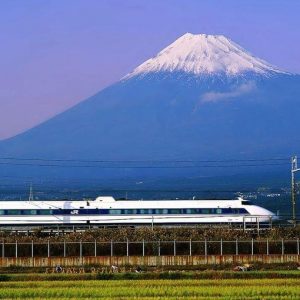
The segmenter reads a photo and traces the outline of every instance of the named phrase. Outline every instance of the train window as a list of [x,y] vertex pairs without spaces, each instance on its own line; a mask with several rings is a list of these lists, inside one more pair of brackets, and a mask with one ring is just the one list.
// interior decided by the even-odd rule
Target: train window
[[163,209],[163,214],[168,214],[168,209]]
[[7,210],[7,214],[10,215],[21,215],[21,210]]
[[251,201],[247,200],[242,200],[241,204],[242,202],[242,205],[253,205]]
[[195,214],[199,213],[198,210],[199,209],[186,209],[185,208],[184,213],[189,214]]
[[24,215],[36,215],[37,214],[37,210],[23,210],[22,213]]
[[125,209],[124,211],[123,209],[123,214],[131,214],[134,212],[130,209]]
[[169,209],[169,214],[180,214],[181,212],[181,210],[179,209]]
[[155,209],[155,214],[163,214],[163,209]]
[[222,214],[222,209],[221,208],[217,208],[216,210],[215,208],[216,214]]
[[225,214],[233,214],[234,212],[232,208],[231,207],[229,208],[223,208],[222,210],[224,215]]
[[5,213],[5,211],[4,210],[0,210],[0,215],[4,215]]
[[209,209],[201,209],[201,213],[204,214],[210,214],[211,212],[211,210]]
[[52,215],[53,213],[53,211],[49,209],[43,209],[38,211],[39,215]]
[[119,209],[111,209],[110,211],[109,209],[109,214],[117,214],[117,215],[121,214],[121,210]]

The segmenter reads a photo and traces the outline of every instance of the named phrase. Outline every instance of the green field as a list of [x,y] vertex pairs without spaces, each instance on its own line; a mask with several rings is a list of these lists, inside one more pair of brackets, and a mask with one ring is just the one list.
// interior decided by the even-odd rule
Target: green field
[[255,299],[300,299],[300,280],[291,278],[279,278],[274,279],[231,279],[213,280],[209,279],[153,280],[75,280],[58,281],[54,280],[38,281],[12,281],[0,282],[0,299],[94,299],[182,299]]

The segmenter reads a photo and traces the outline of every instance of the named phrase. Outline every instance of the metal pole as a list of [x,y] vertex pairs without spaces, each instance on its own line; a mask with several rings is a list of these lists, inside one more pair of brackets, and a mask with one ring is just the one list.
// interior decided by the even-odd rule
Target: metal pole
[[160,241],[158,241],[158,256],[162,255],[161,254],[161,252]]
[[267,255],[269,255],[269,240],[267,238]]
[[223,242],[221,238],[220,243],[220,254],[222,257],[223,253]]
[[15,246],[15,256],[17,259],[18,255],[18,243],[16,239]]
[[238,239],[236,239],[236,255],[240,254],[239,253],[238,244]]
[[174,249],[173,253],[174,251],[174,256],[176,256],[176,240],[174,240],[174,246],[173,249],[174,247],[173,251]]
[[206,252],[208,252],[207,249],[207,240],[205,238],[205,255],[206,257],[208,253]]
[[142,248],[143,258],[145,255],[145,242],[143,238],[142,244]]
[[50,241],[48,239],[48,257],[50,257]]
[[192,241],[190,238],[189,247],[189,255],[192,256]]
[[2,258],[6,257],[5,256],[5,244],[3,240],[2,245]]
[[34,243],[32,239],[31,246],[31,255],[33,259],[34,256]]
[[254,255],[254,241],[252,237],[251,246],[251,255]]
[[282,239],[282,254],[283,256],[285,251],[284,246],[284,239]]
[[126,245],[126,252],[128,258],[129,255],[129,242],[127,238]]
[[111,239],[111,258],[113,255],[113,241]]
[[97,254],[97,242],[95,238],[94,245],[94,255],[96,258]]

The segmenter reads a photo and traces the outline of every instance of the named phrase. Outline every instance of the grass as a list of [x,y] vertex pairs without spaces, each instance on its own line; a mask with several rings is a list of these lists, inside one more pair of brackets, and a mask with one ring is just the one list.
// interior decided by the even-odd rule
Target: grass
[[[75,280],[71,277],[63,275],[60,281],[48,274],[40,274],[39,280],[35,280],[29,273],[28,277],[29,281],[18,280],[21,276],[14,275],[10,277],[6,275],[9,280],[0,282],[0,299],[100,299],[104,300],[113,299],[141,299],[145,300],[150,299],[183,299],[201,299],[205,300],[210,299],[250,300],[259,299],[300,299],[300,278],[262,278],[258,279],[250,278],[220,279],[146,279],[142,280],[135,278],[137,280],[120,279],[116,277],[112,280],[79,280]],[[280,272],[283,274],[294,274],[294,272]]]
[[263,271],[234,272],[232,271],[220,271],[208,270],[206,271],[169,271],[134,273],[135,272],[115,273],[70,273],[55,273],[49,274],[45,273],[9,274],[0,274],[0,282],[35,281],[33,282],[44,281],[77,281],[90,280],[88,281],[97,280],[101,281],[114,280],[157,280],[161,279],[168,280],[197,280],[206,279],[206,280],[242,279],[298,279],[300,283],[300,270]]

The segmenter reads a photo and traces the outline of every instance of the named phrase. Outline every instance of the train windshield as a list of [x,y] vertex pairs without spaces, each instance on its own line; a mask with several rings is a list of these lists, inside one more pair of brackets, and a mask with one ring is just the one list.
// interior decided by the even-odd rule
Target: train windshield
[[241,204],[242,202],[242,205],[253,205],[251,201],[247,200],[242,200]]

